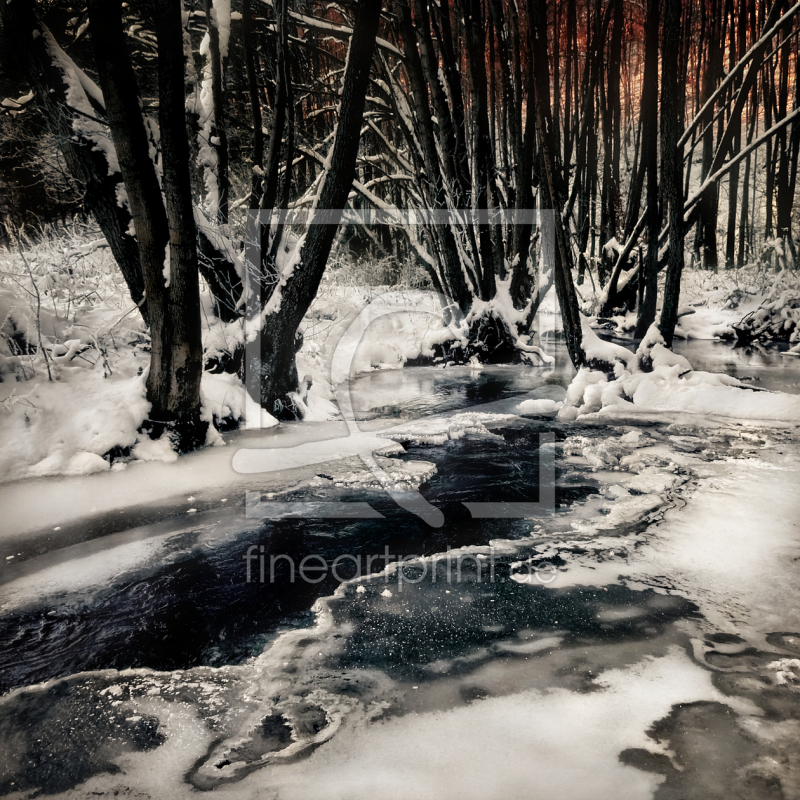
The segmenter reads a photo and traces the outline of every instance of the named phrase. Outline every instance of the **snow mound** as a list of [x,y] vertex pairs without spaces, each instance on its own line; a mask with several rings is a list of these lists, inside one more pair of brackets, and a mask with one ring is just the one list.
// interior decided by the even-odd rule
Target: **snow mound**
[[147,461],[160,461],[166,463],[170,463],[176,461],[178,456],[173,447],[171,440],[167,434],[163,434],[160,438],[156,440],[151,439],[145,435],[140,435],[137,443],[132,450],[132,455],[136,460]]
[[60,474],[80,475],[97,472],[110,465],[100,457],[116,447],[124,448],[134,445],[137,439],[137,430],[147,416],[150,405],[145,398],[144,376],[104,379],[101,371],[62,367],[61,381],[43,381],[26,389],[25,394],[15,402],[8,403],[0,413],[4,418],[0,427],[0,481]]
[[560,421],[570,421],[584,415],[597,413],[612,414],[616,411],[663,411],[778,421],[800,421],[800,397],[779,392],[772,392],[755,389],[728,375],[693,370],[687,359],[674,353],[665,347],[656,325],[652,326],[636,354],[618,346],[600,341],[589,327],[584,325],[587,356],[614,364],[613,378],[602,371],[582,367],[569,386],[564,407],[557,413]]
[[542,399],[534,399],[526,400],[518,404],[514,409],[516,413],[530,415],[552,415],[559,411],[564,403],[550,399],[544,398]]
[[97,454],[88,452],[79,452],[70,459],[65,472],[69,475],[87,475],[107,471],[110,467],[110,463]]
[[246,402],[244,385],[238,375],[227,373],[214,373],[204,372],[202,377],[201,390],[202,407],[206,414],[210,413],[218,420],[229,420],[238,421],[244,419]]

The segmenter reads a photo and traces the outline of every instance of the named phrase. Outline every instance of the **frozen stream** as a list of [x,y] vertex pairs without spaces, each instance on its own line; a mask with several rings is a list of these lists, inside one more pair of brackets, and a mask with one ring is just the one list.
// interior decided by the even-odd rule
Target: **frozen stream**
[[[3,487],[5,565],[0,590],[0,796],[180,798],[208,789],[217,797],[340,798],[781,798],[800,797],[800,500],[800,441],[793,426],[663,413],[597,424],[567,424],[513,413],[522,398],[560,398],[571,376],[562,353],[554,368],[416,369],[374,373],[353,381],[353,405],[363,431],[403,445],[406,453],[376,457],[385,473],[444,512],[440,528],[398,507],[358,458],[316,463],[264,477],[235,474],[229,466],[236,449],[326,442],[344,434],[337,422],[228,435],[228,445],[167,465],[135,465],[124,472]],[[726,371],[763,388],[800,392],[796,360],[692,341],[683,352],[699,367]],[[277,502],[367,502],[382,518],[316,519],[308,513],[277,520],[247,519],[243,494],[256,489]],[[524,518],[473,518],[464,503],[522,503],[547,497],[547,454],[555,454],[555,509]],[[325,569],[291,577],[305,557]],[[34,508],[36,497],[48,496],[48,508]]]

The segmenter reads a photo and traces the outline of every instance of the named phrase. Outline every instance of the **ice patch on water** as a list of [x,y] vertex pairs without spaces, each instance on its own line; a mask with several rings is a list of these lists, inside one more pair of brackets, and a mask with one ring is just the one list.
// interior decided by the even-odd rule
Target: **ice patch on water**
[[401,425],[380,434],[397,442],[418,444],[441,445],[447,441],[459,439],[467,435],[491,436],[490,427],[496,427],[513,421],[516,416],[509,414],[499,414],[483,412],[462,412],[447,416],[424,419]]

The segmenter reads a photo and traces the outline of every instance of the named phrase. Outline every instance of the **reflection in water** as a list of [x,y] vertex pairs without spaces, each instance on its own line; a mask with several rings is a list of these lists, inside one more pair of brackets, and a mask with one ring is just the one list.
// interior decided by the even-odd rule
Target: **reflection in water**
[[735,347],[728,343],[693,340],[676,342],[675,350],[686,357],[695,369],[713,372],[723,372],[760,388],[796,394],[800,393],[800,361],[795,357],[783,355],[786,346],[776,345],[767,349],[757,344],[741,347]]

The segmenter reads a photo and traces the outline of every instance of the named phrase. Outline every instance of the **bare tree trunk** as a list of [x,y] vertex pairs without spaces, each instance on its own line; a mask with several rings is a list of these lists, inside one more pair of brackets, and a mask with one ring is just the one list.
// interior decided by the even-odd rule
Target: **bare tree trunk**
[[226,225],[228,221],[229,209],[229,159],[223,76],[223,55],[220,49],[220,35],[213,0],[204,0],[209,42],[208,58],[210,62],[213,112],[213,122],[210,128],[210,140],[208,144],[216,153],[216,178],[218,193],[218,209],[219,219],[211,221]]
[[[246,354],[249,375],[256,376],[260,404],[268,410],[283,415],[283,409],[293,404],[290,395],[298,389],[295,355],[298,345],[297,333],[298,327],[317,292],[338,227],[335,221],[328,220],[312,221],[304,240],[298,262],[280,290],[280,306],[266,315],[261,334],[261,348]],[[381,0],[360,0],[357,7],[343,82],[335,139],[318,197],[317,207],[322,210],[343,209],[351,188],[359,145],[365,101],[381,10]]]
[[[471,106],[474,122],[476,175],[474,174],[477,210],[482,213],[488,209],[494,183],[493,171],[494,167],[489,160],[491,149],[487,103],[487,87],[484,46],[484,31],[481,16],[481,4],[479,0],[469,0],[462,12],[467,41],[466,51],[471,93]],[[496,253],[492,237],[491,226],[482,221],[478,223],[478,239],[480,258],[480,279],[481,299],[487,300],[493,297],[495,292],[495,277],[497,272]]]
[[269,210],[274,208],[277,200],[279,181],[280,156],[288,111],[288,84],[290,79],[288,63],[288,0],[276,0],[275,11],[277,26],[277,44],[276,49],[277,81],[263,186],[263,193],[260,204],[260,209]]
[[659,0],[648,0],[646,22],[645,66],[642,89],[643,101],[642,105],[643,121],[642,163],[647,172],[647,214],[648,246],[644,270],[640,277],[643,281],[644,291],[643,302],[639,305],[635,338],[643,338],[655,319],[657,300],[658,246],[660,226],[658,199],[658,166],[657,143],[658,117],[658,58]]
[[[519,203],[519,209],[531,213],[533,205],[532,177],[536,133],[535,126],[535,102],[533,94],[534,81],[531,66],[528,71],[528,80],[529,88],[526,106],[525,130],[522,149],[519,159],[519,172],[517,198]],[[514,235],[513,261],[510,289],[511,298],[517,308],[523,308],[529,298],[532,286],[528,267],[533,225],[531,219],[513,227]]]
[[683,114],[683,94],[680,90],[678,78],[678,53],[682,0],[666,0],[662,51],[661,86],[661,122],[662,182],[663,202],[667,205],[669,216],[669,251],[663,303],[660,321],[660,329],[667,346],[671,348],[677,317],[680,294],[680,285],[684,259],[684,238],[682,176],[682,155],[677,146]]
[[262,114],[257,81],[257,60],[252,33],[252,21],[251,0],[242,0],[242,41],[245,64],[251,119],[253,127],[253,169],[249,202],[248,207],[253,208],[257,207],[262,179],[259,173],[262,169],[264,156],[264,140]]
[[[408,5],[400,5],[400,11],[411,94],[425,169],[425,179],[430,195],[431,208],[444,210],[448,207],[444,181],[437,151],[432,121],[425,106],[427,101],[427,86],[423,72],[423,64],[416,45],[418,38]],[[452,225],[434,227],[434,235],[438,241],[442,264],[442,283],[448,294],[456,302],[463,313],[467,312],[472,299],[462,271]],[[452,181],[456,181],[454,163],[450,171]],[[448,139],[454,145],[456,140],[454,135]],[[421,49],[427,47],[422,40]]]
[[159,124],[161,134],[164,194],[169,230],[169,279],[160,299],[165,321],[159,330],[153,329],[153,338],[160,337],[161,358],[152,364],[148,380],[149,398],[153,405],[150,417],[166,419],[176,431],[181,450],[195,449],[204,443],[208,423],[200,420],[200,391],[203,363],[196,236],[189,169],[190,148],[186,134],[184,74],[185,70],[180,0],[159,0],[153,8],[158,50]]
[[609,79],[608,101],[612,111],[612,186],[613,190],[612,207],[615,218],[614,225],[615,233],[617,229],[617,222],[616,218],[620,201],[621,124],[621,71],[622,49],[622,34],[624,27],[624,8],[622,0],[615,0],[614,7],[614,25],[611,44],[611,68]]
[[[699,204],[700,217],[697,230],[697,243],[703,268],[716,270],[718,266],[717,239],[718,187],[715,182],[705,190]],[[701,84],[701,104],[706,102],[714,91],[716,80],[721,67],[721,48],[719,36],[717,16],[718,0],[712,0],[710,15],[711,25],[706,43],[707,49]],[[714,158],[714,138],[712,121],[713,109],[709,109],[701,125],[707,126],[702,138],[702,180],[712,173],[712,165]]]
[[[791,233],[791,219],[794,196],[796,189],[790,182],[791,139],[785,128],[776,137],[777,162],[776,221],[776,236],[787,243]],[[789,61],[790,51],[788,47],[784,47],[780,57],[779,70],[778,103],[778,118],[784,118],[787,113],[789,85]],[[784,37],[788,36],[790,32],[784,32]]]
[[554,282],[560,308],[567,348],[573,365],[577,368],[585,365],[587,360],[582,341],[582,326],[581,317],[571,273],[571,254],[560,211],[561,203],[552,155],[554,145],[552,136],[553,122],[550,110],[549,76],[546,33],[546,0],[528,0],[529,17],[531,26],[531,45],[534,61],[536,120],[542,160],[545,174],[546,194],[552,213],[555,240],[554,267]]
[[[147,381],[147,397],[151,404],[150,418],[153,433],[158,434],[166,428],[175,429],[179,449],[191,449],[201,443],[204,434],[199,417],[199,391],[202,357],[193,214],[185,208],[189,195],[188,171],[182,177],[180,164],[167,164],[169,200],[172,219],[168,220],[154,166],[149,154],[149,145],[140,108],[137,82],[128,53],[122,21],[120,0],[89,0],[89,10],[98,71],[115,148],[127,191],[138,241],[151,321],[151,363]],[[173,105],[173,109],[161,108],[162,121],[179,129],[166,131],[165,160],[185,155],[184,163],[188,165],[188,146],[184,152],[179,140],[185,137],[185,123],[183,119],[183,58],[179,0],[168,0],[173,6],[160,9],[170,32],[174,30],[176,13],[179,39],[174,43],[164,42],[166,60],[165,73],[159,75],[159,88],[165,92],[159,106]],[[176,286],[172,288],[172,253],[176,258]],[[174,77],[176,68],[180,69],[180,89],[176,92]],[[180,63],[175,64],[174,47],[180,47]],[[175,118],[175,110],[180,109],[180,119]]]

